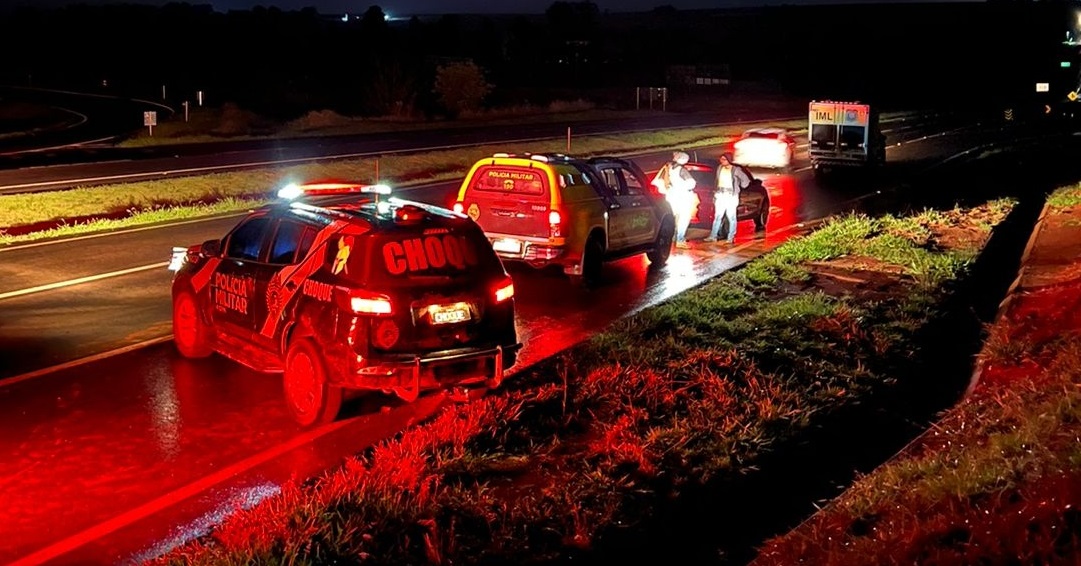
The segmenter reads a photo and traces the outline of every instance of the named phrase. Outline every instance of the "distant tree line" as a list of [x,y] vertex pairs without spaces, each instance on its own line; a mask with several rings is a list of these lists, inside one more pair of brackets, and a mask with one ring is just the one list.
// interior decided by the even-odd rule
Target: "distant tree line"
[[[984,101],[1022,95],[1042,73],[1063,73],[1058,60],[1073,55],[1061,46],[1071,8],[1062,2],[1012,2],[870,5],[792,6],[684,12],[665,5],[642,13],[601,12],[594,3],[557,1],[542,15],[473,16],[456,15],[388,22],[380,6],[371,6],[359,17],[265,8],[221,13],[209,6],[174,3],[159,7],[135,4],[77,5],[51,9],[21,7],[0,17],[0,48],[5,55],[0,78],[6,84],[91,90],[152,98],[164,96],[172,104],[203,90],[210,102],[231,102],[264,115],[289,118],[317,108],[358,116],[451,114],[480,106],[500,106],[582,98],[613,106],[631,104],[635,87],[685,88],[722,96],[740,84],[757,84],[777,92],[817,98]],[[729,85],[671,85],[668,71],[674,64],[726,69]]]

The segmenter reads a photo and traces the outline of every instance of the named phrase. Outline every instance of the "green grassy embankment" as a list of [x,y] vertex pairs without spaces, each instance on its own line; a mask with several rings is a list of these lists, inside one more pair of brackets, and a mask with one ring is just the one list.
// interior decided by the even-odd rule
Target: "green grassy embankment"
[[554,102],[545,108],[523,105],[464,113],[454,120],[430,120],[405,116],[367,117],[361,118],[342,115],[330,110],[312,111],[294,120],[280,122],[268,119],[230,104],[217,108],[194,108],[189,112],[187,121],[181,113],[165,119],[151,133],[149,129],[142,130],[120,143],[120,147],[142,147],[179,144],[315,137],[454,128],[509,126],[525,124],[563,124],[646,116],[660,112],[643,111],[639,112],[600,109],[585,101]]
[[[797,529],[768,542],[753,566],[804,564],[831,565],[866,564],[1078,564],[1081,560],[1081,303],[1081,282],[1068,269],[1062,281],[1023,294],[993,327],[979,360],[984,369],[973,393],[896,458],[858,480],[854,486]],[[1081,185],[1059,189],[1048,198],[1051,214],[1081,214]]]

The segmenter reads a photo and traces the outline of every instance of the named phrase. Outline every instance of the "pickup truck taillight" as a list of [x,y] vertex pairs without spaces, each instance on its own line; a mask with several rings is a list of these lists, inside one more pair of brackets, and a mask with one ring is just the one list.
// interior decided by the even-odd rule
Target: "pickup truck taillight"
[[550,210],[548,214],[549,230],[549,236],[553,238],[562,237],[562,220],[560,212],[557,210]]

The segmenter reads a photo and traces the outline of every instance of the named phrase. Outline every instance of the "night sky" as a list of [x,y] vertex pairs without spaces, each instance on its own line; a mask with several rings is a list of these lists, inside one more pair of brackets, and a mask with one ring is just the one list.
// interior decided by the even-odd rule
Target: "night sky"
[[[555,0],[387,0],[383,1],[363,0],[171,0],[196,5],[211,4],[216,11],[248,10],[256,6],[275,6],[284,10],[297,10],[307,7],[314,7],[322,14],[338,14],[342,13],[361,14],[374,4],[390,16],[407,17],[413,15],[440,14],[454,13],[459,14],[528,13],[542,14]],[[858,0],[594,0],[601,12],[623,12],[648,11],[659,6],[671,6],[679,10],[702,9],[718,9],[759,5],[865,3]],[[70,4],[113,4],[118,3],[164,5],[170,0],[0,0],[0,8],[9,8],[15,6],[32,6],[48,8]],[[923,2],[928,0],[895,0],[890,3]]]
[[[415,14],[468,13],[543,13],[555,0],[386,0],[381,2],[369,0],[262,0],[263,5],[271,3],[285,9],[300,8],[306,6],[315,6],[320,12],[333,13],[348,12],[361,13],[372,5],[379,5],[385,13],[409,15]],[[657,6],[670,5],[678,9],[731,7],[734,2],[763,3],[759,0],[598,0],[594,2],[601,11],[648,11]],[[213,0],[212,4],[225,9],[234,8],[247,9],[260,3],[259,0]]]

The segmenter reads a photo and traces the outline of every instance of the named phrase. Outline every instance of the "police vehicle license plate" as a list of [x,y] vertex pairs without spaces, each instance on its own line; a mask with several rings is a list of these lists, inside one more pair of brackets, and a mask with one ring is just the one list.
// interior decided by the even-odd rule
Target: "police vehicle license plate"
[[451,324],[466,321],[470,319],[470,309],[466,306],[453,305],[449,306],[439,307],[434,308],[430,311],[432,323],[437,325],[442,324]]
[[492,242],[492,246],[495,251],[500,251],[508,253],[521,253],[522,246],[522,242],[518,240],[509,238],[500,238],[502,239],[497,239]]

